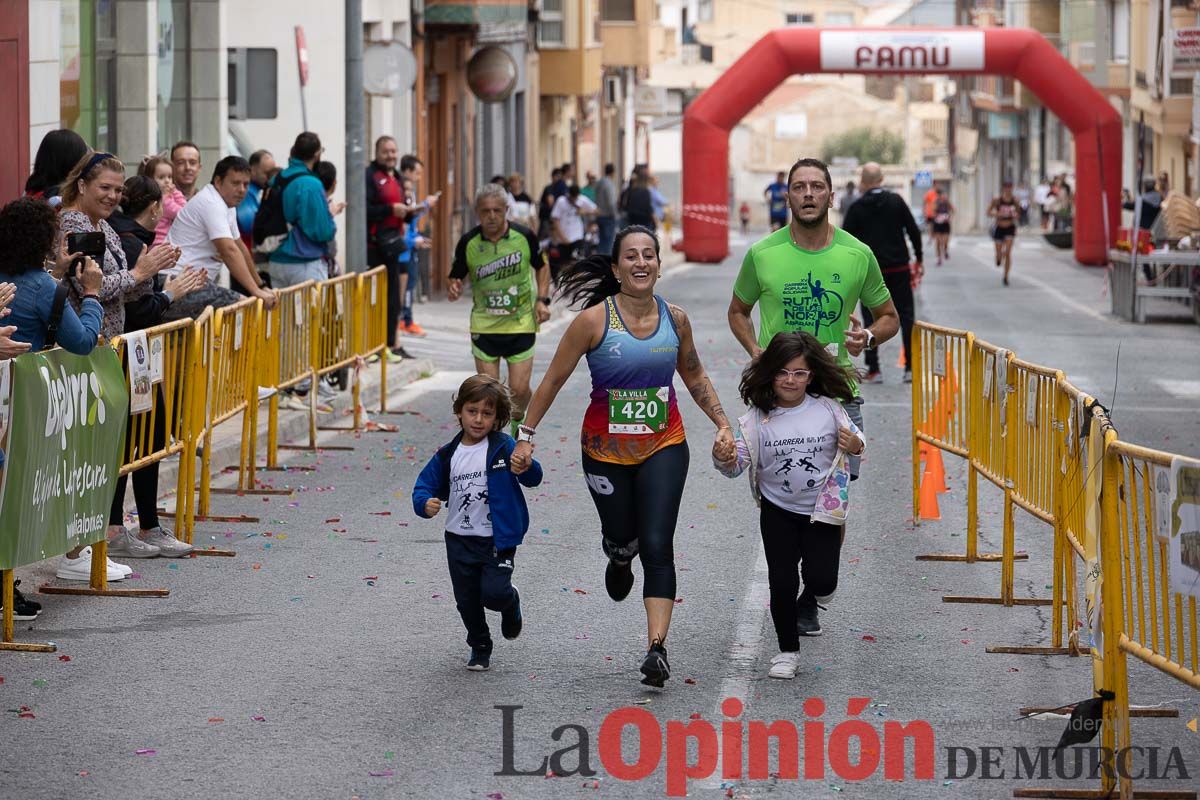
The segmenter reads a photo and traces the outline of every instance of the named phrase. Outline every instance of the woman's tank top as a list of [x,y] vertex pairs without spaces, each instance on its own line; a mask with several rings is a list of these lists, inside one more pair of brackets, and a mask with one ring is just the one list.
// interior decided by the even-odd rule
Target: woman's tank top
[[591,402],[585,414],[581,436],[582,450],[593,459],[620,464],[640,464],[660,449],[686,441],[673,382],[679,352],[680,340],[666,302],[655,296],[660,319],[654,333],[642,340],[626,329],[613,296],[605,299],[606,325],[602,341],[586,355],[592,378]]

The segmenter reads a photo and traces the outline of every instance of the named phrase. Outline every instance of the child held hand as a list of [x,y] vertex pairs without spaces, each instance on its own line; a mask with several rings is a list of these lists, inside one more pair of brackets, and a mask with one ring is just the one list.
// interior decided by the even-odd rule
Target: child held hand
[[861,439],[848,428],[839,426],[837,439],[839,448],[844,450],[853,455],[859,455],[865,446]]
[[428,517],[434,517],[439,513],[442,506],[442,501],[437,498],[432,498],[427,500],[424,509]]

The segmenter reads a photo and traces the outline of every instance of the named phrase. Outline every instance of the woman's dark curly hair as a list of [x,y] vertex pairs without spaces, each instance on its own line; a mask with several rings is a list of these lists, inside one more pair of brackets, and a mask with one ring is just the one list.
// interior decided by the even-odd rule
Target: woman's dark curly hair
[[832,398],[845,402],[852,400],[854,396],[851,371],[842,367],[813,335],[802,332],[777,333],[768,345],[743,371],[739,391],[743,402],[764,412],[770,412],[777,404],[774,385],[776,373],[797,357],[803,356],[808,368],[812,373],[807,388],[808,393]]
[[562,270],[558,279],[559,295],[568,299],[570,305],[585,309],[603,302],[607,297],[614,296],[620,292],[620,284],[613,271],[613,266],[617,263],[622,241],[631,234],[640,233],[651,237],[657,259],[660,253],[659,239],[651,229],[640,225],[629,225],[619,231],[615,237],[612,252],[608,254],[599,253],[575,262]]
[[9,275],[19,275],[31,270],[41,270],[45,268],[45,261],[52,251],[58,229],[58,217],[56,211],[43,200],[32,198],[20,198],[9,203],[0,210],[0,272]]

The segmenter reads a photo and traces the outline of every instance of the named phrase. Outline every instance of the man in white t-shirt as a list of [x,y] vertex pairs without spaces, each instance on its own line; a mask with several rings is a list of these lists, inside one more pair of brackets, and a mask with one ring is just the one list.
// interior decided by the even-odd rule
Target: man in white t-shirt
[[216,284],[223,266],[228,268],[231,278],[251,296],[261,298],[268,309],[274,305],[275,297],[271,290],[263,287],[250,253],[241,239],[237,225],[236,208],[246,194],[250,178],[250,167],[246,160],[238,156],[227,156],[216,165],[211,183],[195,194],[174,220],[168,234],[168,240],[182,250],[178,267],[163,274],[177,272],[184,265],[206,269],[208,277],[207,284],[168,306],[164,319],[171,320],[197,316],[206,306],[223,307],[244,299],[244,295]]
[[556,200],[551,213],[553,225],[554,243],[564,245],[573,245],[584,238],[587,222],[596,215],[597,205],[581,193],[578,185],[572,185],[567,193]]
[[597,206],[580,192],[578,185],[571,185],[566,193],[556,200],[551,210],[552,240],[556,247],[550,251],[551,274],[556,280],[560,270],[572,261],[573,253],[584,238],[587,224],[597,215]]

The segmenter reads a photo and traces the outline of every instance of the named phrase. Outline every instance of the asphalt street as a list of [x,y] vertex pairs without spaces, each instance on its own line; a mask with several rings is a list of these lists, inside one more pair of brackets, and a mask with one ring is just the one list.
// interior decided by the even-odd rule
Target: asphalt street
[[[497,643],[489,673],[468,672],[464,630],[454,607],[440,525],[414,516],[408,496],[420,467],[457,430],[450,406],[453,390],[471,373],[464,304],[434,302],[417,308],[430,337],[406,345],[415,355],[433,357],[439,372],[396,393],[396,433],[324,434],[322,441],[355,449],[289,454],[287,464],[316,468],[265,475],[291,496],[216,496],[217,513],[256,515],[261,524],[198,523],[197,543],[233,548],[237,557],[135,562],[131,586],[171,588],[165,599],[36,597],[46,607],[39,621],[18,624],[19,640],[57,642],[54,655],[0,653],[0,798],[479,798],[513,800],[572,797],[660,798],[701,754],[683,735],[728,721],[721,704],[731,698],[745,706],[740,722],[789,720],[802,731],[800,780],[781,779],[773,750],[766,776],[722,777],[721,768],[685,783],[690,797],[1002,798],[1017,788],[1097,788],[1090,780],[1014,780],[1018,747],[1054,746],[1066,720],[1017,721],[1020,706],[1057,706],[1091,696],[1091,663],[1085,658],[986,654],[987,644],[1050,644],[1047,608],[943,604],[942,594],[998,594],[999,565],[917,562],[920,552],[962,550],[966,525],[962,462],[946,459],[950,492],[940,497],[942,520],[913,527],[910,503],[909,387],[901,383],[895,342],[882,346],[886,383],[864,387],[868,455],[863,479],[854,486],[837,596],[822,617],[825,636],[802,640],[803,666],[792,682],[765,677],[776,646],[767,609],[767,586],[754,506],[744,479],[728,480],[711,468],[712,425],[682,392],[680,403],[693,456],[675,541],[680,593],[667,646],[674,674],[662,692],[639,685],[637,670],[646,643],[639,577],[631,598],[617,605],[605,594],[598,522],[581,473],[578,433],[589,385],[585,367],[577,370],[539,430],[537,456],[547,471],[543,486],[527,492],[533,522],[515,561],[526,625],[518,641],[500,640],[498,615],[489,615]],[[929,268],[919,296],[919,317],[971,331],[1024,357],[1059,369],[1111,407],[1124,439],[1200,457],[1200,328],[1184,320],[1136,326],[1109,318],[1102,271],[1080,267],[1029,237],[1018,239],[1012,287],[1002,287],[985,238],[956,239],[948,264]],[[745,357],[727,329],[725,311],[745,243],[722,265],[680,265],[667,271],[658,290],[690,313],[702,358],[728,410],[740,409],[734,390]],[[1200,736],[1183,727],[1200,709],[1195,691],[1130,662],[1135,702],[1179,708],[1180,719],[1135,719],[1137,744],[1179,749],[1189,777],[1140,782],[1144,789],[1192,788],[1200,771]],[[927,722],[935,739],[931,778],[916,779],[911,742],[901,781],[889,780],[882,763],[859,781],[832,767],[849,731],[883,733],[914,720]],[[1050,579],[1051,530],[1033,518],[1017,514],[1017,545],[1031,556],[1015,567],[1019,596],[1046,596]],[[999,493],[981,489],[982,548],[1000,549]],[[538,343],[535,372],[544,369],[567,320],[561,311]],[[645,723],[640,750],[631,726],[615,741],[604,722],[615,712]],[[26,590],[54,577],[48,562],[18,571]],[[853,765],[880,755],[868,740],[849,747]],[[649,774],[625,781],[617,754]],[[999,747],[996,765],[984,770],[981,747]],[[721,759],[737,762],[736,749],[721,745]],[[979,763],[965,776],[966,748]],[[946,748],[960,748],[953,773]],[[734,720],[731,741],[745,736]]]

